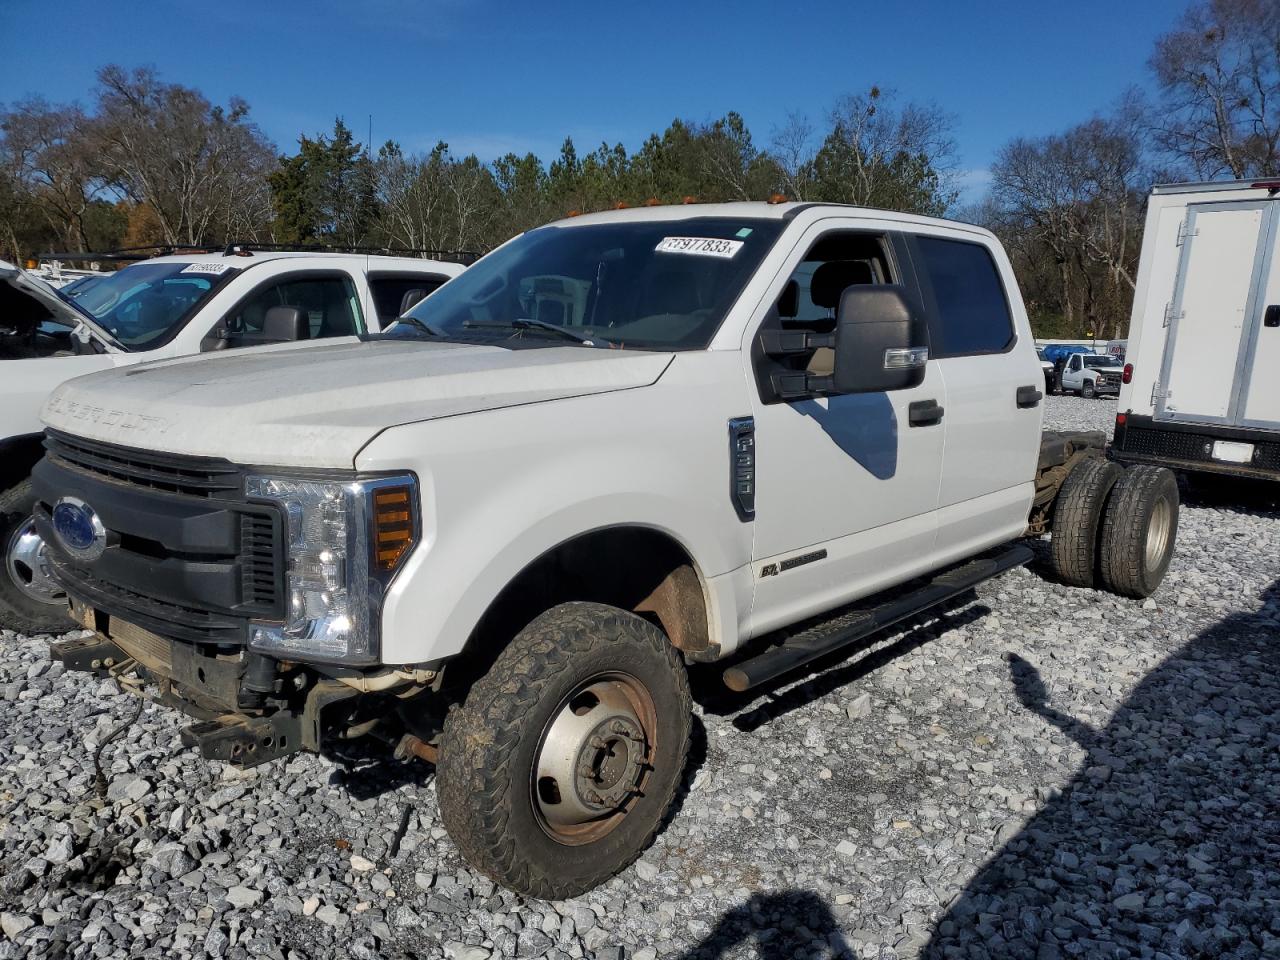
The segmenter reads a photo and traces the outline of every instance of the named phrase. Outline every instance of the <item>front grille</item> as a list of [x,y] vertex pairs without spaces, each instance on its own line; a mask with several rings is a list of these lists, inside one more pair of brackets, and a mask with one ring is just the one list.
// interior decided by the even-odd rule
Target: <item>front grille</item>
[[243,514],[241,525],[242,603],[262,606],[273,609],[277,606],[280,594],[281,573],[276,541],[276,525],[271,515],[259,514]]
[[80,470],[119,482],[163,491],[207,498],[239,494],[241,487],[241,470],[235,465],[223,459],[177,455],[147,451],[75,437],[50,429],[46,434],[45,447],[50,456]]
[[196,642],[229,643],[244,644],[247,639],[247,621],[241,618],[222,615],[200,608],[163,601],[96,578],[84,571],[71,567],[55,554],[52,563],[58,578],[74,598],[91,607],[103,610],[161,636]]
[[181,639],[235,642],[245,634],[249,619],[278,620],[284,615],[284,518],[276,507],[243,501],[243,469],[227,460],[139,450],[49,431],[45,440],[47,458],[36,470],[39,504],[36,523],[51,523],[51,511],[61,495],[74,494],[92,505],[116,540],[101,558],[89,564],[62,557],[61,575],[88,603],[140,623],[162,636]]

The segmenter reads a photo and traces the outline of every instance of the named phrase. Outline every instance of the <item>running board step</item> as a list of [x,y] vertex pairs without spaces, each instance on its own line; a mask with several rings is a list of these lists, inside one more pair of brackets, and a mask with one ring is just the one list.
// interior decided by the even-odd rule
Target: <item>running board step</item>
[[829,620],[818,623],[755,656],[723,671],[723,681],[731,690],[742,692],[757,686],[894,624],[954,598],[987,579],[1030,561],[1034,554],[1028,546],[1016,546],[996,556],[971,561],[937,575],[924,586],[874,607],[843,613]]

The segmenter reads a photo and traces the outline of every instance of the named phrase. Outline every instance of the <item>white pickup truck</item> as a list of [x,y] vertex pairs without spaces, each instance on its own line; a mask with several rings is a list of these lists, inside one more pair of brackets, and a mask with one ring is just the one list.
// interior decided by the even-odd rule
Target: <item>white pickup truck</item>
[[1173,552],[1179,498],[1166,469],[1122,469],[1102,457],[1103,434],[1041,435],[1043,375],[1008,259],[991,233],[959,223],[835,205],[738,203],[629,210],[571,218],[515,237],[416,307],[385,335],[332,345],[157,363],[78,379],[59,388],[45,407],[47,457],[35,468],[36,524],[77,618],[95,634],[52,646],[68,668],[141,675],[150,694],[198,719],[182,735],[206,756],[247,766],[356,735],[384,738],[401,757],[436,763],[439,812],[458,848],[478,868],[522,894],[559,899],[590,889],[633,861],[664,821],[684,771],[692,713],[686,663],[724,661],[723,682],[734,691],[752,690],[884,627],[945,602],[1033,555],[1020,538],[1052,531],[1051,563],[1066,582],[1142,597],[1159,585]]
[[1063,393],[1075,393],[1086,398],[1108,395],[1119,395],[1123,376],[1123,360],[1115,357],[1088,352],[1079,352],[1068,357],[1061,374],[1060,386]]
[[327,253],[274,252],[239,245],[219,254],[191,254],[155,257],[114,272],[89,275],[68,293],[0,260],[0,361],[4,361],[0,390],[0,584],[0,626],[29,632],[60,631],[67,629],[66,596],[48,574],[44,547],[31,522],[30,469],[43,453],[39,410],[56,384],[82,374],[158,359],[272,342],[351,336],[375,330],[464,268],[456,263],[408,258]]

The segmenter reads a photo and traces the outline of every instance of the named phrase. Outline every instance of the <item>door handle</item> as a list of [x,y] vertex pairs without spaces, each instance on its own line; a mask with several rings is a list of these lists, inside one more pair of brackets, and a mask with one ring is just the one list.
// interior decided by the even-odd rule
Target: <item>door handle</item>
[[931,398],[930,400],[916,401],[909,404],[908,411],[908,419],[910,427],[933,425],[940,422],[944,414],[944,408]]
[[1264,327],[1280,327],[1280,304],[1274,304],[1267,306],[1264,315]]
[[1019,409],[1034,408],[1039,404],[1043,397],[1043,393],[1034,385],[1025,385],[1017,388],[1016,395],[1016,404]]

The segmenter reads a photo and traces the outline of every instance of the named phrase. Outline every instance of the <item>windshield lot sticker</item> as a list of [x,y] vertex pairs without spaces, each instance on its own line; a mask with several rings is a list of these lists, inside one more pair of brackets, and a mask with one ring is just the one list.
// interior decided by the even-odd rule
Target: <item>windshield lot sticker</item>
[[232,265],[224,263],[190,263],[179,272],[186,274],[206,274],[219,275],[229,269]]
[[687,254],[714,257],[724,259],[732,259],[745,244],[741,240],[687,237],[664,237],[655,248],[655,252]]

